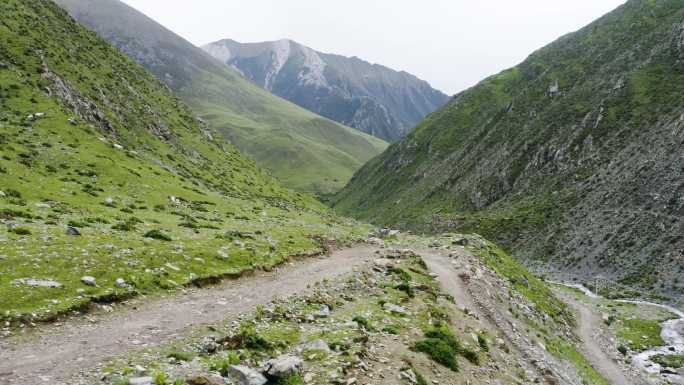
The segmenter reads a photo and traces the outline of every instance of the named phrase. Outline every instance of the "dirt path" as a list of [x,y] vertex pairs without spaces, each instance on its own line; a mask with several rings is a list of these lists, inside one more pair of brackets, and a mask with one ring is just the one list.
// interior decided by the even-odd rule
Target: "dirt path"
[[573,308],[578,315],[577,324],[577,332],[582,342],[582,353],[595,369],[613,385],[643,385],[643,381],[627,374],[623,368],[616,362],[603,350],[601,342],[604,339],[599,336],[603,322],[600,316],[589,308],[586,304],[580,302],[571,295],[560,293],[560,297],[569,305]]
[[156,346],[180,338],[196,327],[224,320],[236,319],[239,314],[250,311],[259,304],[265,304],[277,297],[284,297],[306,290],[310,283],[347,273],[371,258],[375,249],[363,246],[334,252],[330,257],[314,258],[282,267],[278,273],[260,273],[255,276],[227,282],[211,288],[192,290],[184,294],[152,299],[138,299],[125,306],[118,307],[116,312],[107,314],[96,314],[60,325],[47,326],[38,332],[39,336],[27,342],[19,342],[12,339],[0,342],[0,384],[25,385],[62,384],[83,369],[91,368],[127,351],[148,346]]

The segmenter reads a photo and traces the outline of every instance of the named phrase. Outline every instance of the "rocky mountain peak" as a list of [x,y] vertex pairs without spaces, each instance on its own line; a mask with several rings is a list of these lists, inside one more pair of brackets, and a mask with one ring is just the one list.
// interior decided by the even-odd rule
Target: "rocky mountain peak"
[[256,43],[240,43],[230,39],[224,39],[202,47],[207,53],[236,70],[246,78],[263,88],[298,105],[331,119],[383,139],[393,141],[399,139],[428,114],[446,103],[448,96],[432,88],[424,81],[403,71],[396,71],[384,66],[367,62],[357,57],[348,57],[323,53],[289,39]]

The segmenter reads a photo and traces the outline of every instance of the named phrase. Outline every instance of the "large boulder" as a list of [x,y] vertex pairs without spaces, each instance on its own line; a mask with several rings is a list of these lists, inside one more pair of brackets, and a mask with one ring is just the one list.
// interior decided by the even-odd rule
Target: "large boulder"
[[327,352],[331,351],[329,346],[324,340],[320,339],[316,339],[316,340],[311,341],[301,346],[303,350],[318,350]]
[[270,360],[266,362],[266,373],[270,376],[278,378],[283,378],[295,373],[299,372],[302,366],[303,361],[298,357],[292,355],[286,354]]
[[66,232],[67,235],[74,236],[80,236],[81,234],[79,229],[73,226],[68,226]]
[[239,365],[231,365],[229,369],[229,373],[232,379],[239,385],[263,385],[267,383],[267,379],[263,375],[262,373],[254,369],[245,366]]

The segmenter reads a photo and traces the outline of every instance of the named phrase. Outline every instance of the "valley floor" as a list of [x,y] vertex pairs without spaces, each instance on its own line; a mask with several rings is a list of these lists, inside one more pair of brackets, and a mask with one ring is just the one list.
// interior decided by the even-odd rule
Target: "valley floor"
[[[242,361],[258,365],[265,355],[289,352],[304,356],[304,377],[300,383],[385,384],[461,384],[551,384],[642,385],[641,375],[603,350],[615,348],[596,336],[595,330],[601,330],[601,315],[565,291],[557,292],[579,312],[576,331],[540,310],[524,291],[519,291],[508,267],[488,262],[480,253],[489,248],[470,239],[475,246],[428,246],[429,242],[411,243],[415,251],[386,248],[383,242],[336,251],[329,256],[312,258],[286,264],[272,272],[262,272],[208,288],[188,290],[181,294],[135,299],[122,304],[108,305],[84,317],[41,326],[0,342],[0,382],[14,385],[119,383],[113,375],[118,372],[151,380],[153,374],[176,369],[209,371],[201,356],[214,363],[223,353],[176,353],[176,359],[169,359],[168,351],[191,351],[213,331],[253,324],[256,333],[275,334],[278,348],[267,354],[259,351],[239,350]],[[465,359],[459,360],[458,373],[430,360],[428,355],[416,351],[421,335],[434,325],[437,317],[446,323],[461,342]],[[317,342],[317,335],[332,346],[323,360],[301,348],[301,341]],[[214,367],[213,381],[224,381]],[[386,307],[388,302],[397,303],[398,310]],[[326,301],[323,311],[313,304]],[[290,315],[281,318],[274,316],[279,312]]]

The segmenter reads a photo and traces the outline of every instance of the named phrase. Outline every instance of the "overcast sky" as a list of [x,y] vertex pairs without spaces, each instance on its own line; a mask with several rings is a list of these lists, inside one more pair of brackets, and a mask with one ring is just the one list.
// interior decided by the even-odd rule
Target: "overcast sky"
[[431,83],[433,87],[452,94],[473,85],[485,77],[517,64],[533,51],[551,42],[564,34],[578,29],[622,4],[623,0],[352,0],[123,0],[195,44],[200,45],[228,37],[243,43],[289,38],[320,51],[358,57],[399,70],[405,70]]

